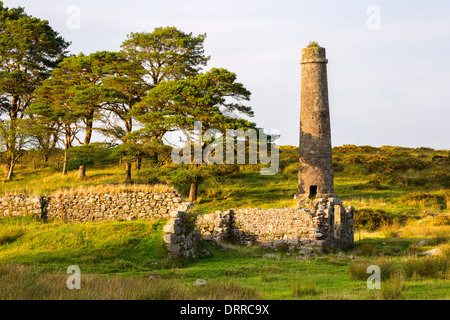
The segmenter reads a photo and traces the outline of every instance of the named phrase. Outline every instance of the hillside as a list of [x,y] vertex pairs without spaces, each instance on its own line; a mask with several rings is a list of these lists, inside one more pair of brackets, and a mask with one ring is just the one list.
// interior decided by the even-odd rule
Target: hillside
[[[333,148],[336,193],[343,199],[345,204],[355,206],[355,247],[342,252],[327,251],[323,254],[307,259],[295,253],[282,250],[274,253],[255,246],[247,247],[235,246],[236,252],[225,252],[207,243],[200,249],[208,251],[200,259],[172,261],[167,259],[161,235],[164,222],[129,221],[68,224],[61,222],[42,222],[27,218],[5,218],[0,220],[0,299],[28,298],[33,299],[448,299],[450,239],[450,192],[449,187],[450,165],[449,152],[425,148],[415,149],[395,147],[343,146]],[[289,146],[280,147],[280,170],[275,176],[260,176],[259,165],[241,166],[200,184],[199,200],[193,212],[199,214],[221,209],[251,207],[272,208],[296,205],[295,195],[297,175],[297,149]],[[33,160],[31,154],[18,165],[14,181],[1,183],[1,193],[49,194],[55,192],[71,192],[68,187],[91,186],[88,190],[106,191],[105,185],[123,183],[124,173],[123,166],[114,161],[95,161],[87,170],[87,179],[79,181],[74,170],[62,179],[58,170],[56,157],[44,166]],[[157,169],[151,169],[148,162],[144,160],[140,171],[133,170],[134,183],[168,183],[168,172],[177,168],[169,164]],[[85,290],[68,292],[65,288],[66,268],[73,264],[79,265],[83,273]],[[372,264],[380,265],[384,279],[382,291],[366,290],[366,267]],[[441,257],[417,257],[420,253],[435,248],[442,250]],[[207,279],[207,286],[191,288],[195,279]],[[187,197],[188,186],[177,183],[177,188]]]

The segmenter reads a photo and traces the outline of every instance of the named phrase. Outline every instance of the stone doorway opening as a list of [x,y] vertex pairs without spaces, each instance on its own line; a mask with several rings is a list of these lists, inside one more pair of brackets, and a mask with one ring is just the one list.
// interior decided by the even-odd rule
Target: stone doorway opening
[[317,195],[317,186],[313,185],[311,187],[310,185],[309,195],[311,198],[315,198]]

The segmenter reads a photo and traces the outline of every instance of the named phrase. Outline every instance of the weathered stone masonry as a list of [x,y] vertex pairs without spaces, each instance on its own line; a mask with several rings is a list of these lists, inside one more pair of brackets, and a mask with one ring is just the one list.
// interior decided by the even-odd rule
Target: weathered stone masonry
[[196,228],[189,230],[187,220],[187,214],[183,211],[172,211],[170,214],[170,219],[164,228],[165,235],[164,236],[164,240],[170,253],[169,256],[173,258],[181,257],[184,258],[196,258],[198,253],[197,249],[197,245],[202,241],[202,237]]
[[188,228],[186,212],[192,207],[192,203],[184,203],[178,193],[151,193],[138,192],[132,193],[93,195],[79,195],[56,197],[37,196],[28,198],[23,196],[11,196],[0,198],[0,216],[29,216],[74,222],[145,219],[150,220],[164,219],[169,221],[164,228],[164,239],[171,257],[196,257],[198,244],[203,237],[211,237],[220,242],[225,241],[243,245],[260,244],[270,248],[282,242],[299,247],[306,242],[318,246],[341,247],[353,245],[353,207],[344,208],[340,199],[334,198],[320,199],[304,204],[299,208],[267,209],[245,209],[231,210],[198,216],[195,224],[196,228]]
[[329,104],[328,93],[327,70],[327,62],[325,48],[319,47],[307,47],[302,50],[301,71],[301,97],[300,120],[299,163],[298,192],[299,198],[307,198],[310,196],[316,196],[320,198],[329,197],[334,197],[331,134]]
[[185,211],[192,207],[192,203],[184,203],[178,192],[156,193],[134,192],[124,193],[114,194],[96,194],[61,196],[42,196],[26,197],[22,195],[13,195],[0,198],[0,217],[23,216],[32,216],[38,219],[61,220],[69,222],[108,221],[116,220],[120,221],[137,219],[154,220],[164,219],[169,221],[164,228],[164,241],[169,251],[169,257],[183,257],[188,258],[197,256],[197,245],[201,237],[197,230],[188,230]]
[[159,193],[154,193],[134,192],[132,193],[106,194],[98,195],[94,194],[63,196],[58,197],[48,196],[36,196],[28,198],[20,195],[9,196],[0,198],[0,217],[15,216],[34,216],[38,218],[43,218],[51,220],[64,220],[70,222],[121,220],[148,219],[151,220],[164,219],[168,219],[170,211],[177,210],[183,200],[177,192]]
[[308,240],[321,246],[334,247],[342,247],[354,245],[353,212],[353,207],[344,208],[340,199],[336,198],[326,198],[324,199],[317,199],[301,207],[294,209],[285,208],[281,209],[247,209],[231,210],[200,216],[197,221],[197,227],[202,235],[214,237],[219,241],[228,241],[242,245],[259,244],[275,241],[285,240],[286,243],[295,243],[290,240]]
[[45,214],[45,209],[46,205],[45,201],[45,197],[39,196],[30,197],[26,197],[22,195],[10,195],[12,196],[0,197],[0,217],[21,216],[34,216],[37,218],[42,218]]

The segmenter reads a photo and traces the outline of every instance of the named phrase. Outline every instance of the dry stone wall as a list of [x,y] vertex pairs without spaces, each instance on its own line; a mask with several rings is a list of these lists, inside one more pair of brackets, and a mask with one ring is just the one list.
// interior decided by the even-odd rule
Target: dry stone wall
[[37,218],[42,218],[45,214],[45,199],[40,196],[30,197],[26,197],[22,195],[9,195],[11,196],[0,197],[0,217],[25,216],[33,216]]
[[159,193],[134,192],[132,193],[106,194],[100,195],[92,194],[63,196],[55,197],[37,196],[28,198],[23,196],[9,196],[0,198],[0,216],[4,217],[11,216],[27,216],[32,215],[38,218],[44,218],[52,220],[64,220],[70,222],[101,221],[114,220],[126,220],[145,219],[149,220],[168,219],[170,211],[177,210],[182,203],[182,198],[177,192]]
[[175,210],[180,206],[182,199],[177,193],[150,193],[139,192],[135,193],[128,193],[93,195],[69,196],[58,198],[50,198],[48,202],[47,215],[48,219],[59,219],[78,222],[91,221],[126,220],[144,219],[151,220],[169,218],[169,212]]
[[164,219],[169,221],[164,228],[164,239],[171,257],[195,258],[197,254],[197,246],[203,236],[221,242],[226,241],[243,245],[259,244],[266,248],[276,249],[282,247],[290,249],[306,248],[339,247],[354,245],[353,214],[353,207],[344,208],[339,198],[326,198],[300,202],[299,208],[267,209],[241,209],[202,215],[198,216],[194,223],[190,222],[186,213],[194,204],[184,202],[177,192],[159,193],[132,192],[128,193],[94,195],[90,194],[55,197],[38,196],[29,198],[22,196],[9,196],[0,198],[0,217],[15,216],[33,216],[37,218],[73,222],[146,219],[151,220]]

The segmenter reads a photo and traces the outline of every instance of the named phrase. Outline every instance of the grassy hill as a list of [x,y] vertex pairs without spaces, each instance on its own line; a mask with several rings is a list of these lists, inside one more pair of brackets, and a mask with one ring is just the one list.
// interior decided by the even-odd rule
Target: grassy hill
[[[27,218],[0,218],[0,299],[304,299],[450,299],[448,288],[450,281],[450,206],[449,191],[450,163],[449,152],[424,148],[414,149],[395,147],[344,146],[333,148],[336,193],[343,199],[345,205],[353,205],[356,209],[356,246],[341,253],[329,252],[310,259],[298,259],[298,252],[277,251],[272,259],[263,256],[269,252],[256,247],[236,247],[237,252],[225,252],[207,243],[201,249],[211,253],[193,261],[171,261],[167,259],[162,237],[163,221],[156,222],[134,221],[67,224],[58,221],[45,223]],[[229,208],[258,207],[264,208],[294,206],[297,175],[297,148],[286,146],[280,148],[280,170],[275,176],[260,176],[259,165],[242,166],[231,175],[204,182],[200,187],[199,201],[195,210],[200,213]],[[33,166],[33,162],[25,159],[17,168],[14,181],[0,183],[0,193],[48,194],[57,190],[82,185],[99,185],[123,182],[124,169],[116,163],[92,165],[87,172],[88,178],[79,182],[74,171],[62,179],[56,165]],[[368,290],[366,284],[366,267],[372,264],[380,265],[382,272],[382,290]],[[82,290],[67,290],[65,286],[67,277],[66,269],[70,265],[78,265],[82,272]],[[137,183],[166,182],[163,173],[156,180],[145,160],[141,171],[134,170],[133,180]],[[442,252],[441,257],[417,258],[416,254],[438,247]],[[193,282],[198,278],[208,280],[208,285],[201,287],[192,287]],[[186,195],[188,186],[176,185]],[[423,240],[427,240],[424,246],[417,245]]]

